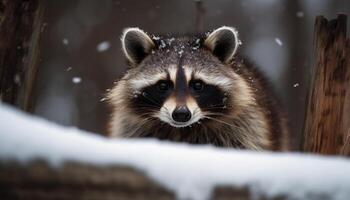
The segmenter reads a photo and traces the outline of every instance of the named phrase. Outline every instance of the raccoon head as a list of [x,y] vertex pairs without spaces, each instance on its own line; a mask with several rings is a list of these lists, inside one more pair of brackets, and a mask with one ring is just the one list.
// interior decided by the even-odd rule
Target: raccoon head
[[141,119],[152,121],[160,121],[175,128],[188,127],[194,124],[206,123],[206,119],[219,120],[220,116],[231,114],[238,110],[250,95],[241,83],[240,77],[232,70],[229,64],[235,56],[240,43],[237,32],[234,28],[225,26],[215,30],[210,33],[201,35],[197,37],[166,37],[149,35],[138,28],[129,28],[125,29],[121,38],[123,52],[131,67],[128,72],[119,82],[112,93],[122,93],[122,95],[112,97],[112,101],[119,102],[123,101],[123,104],[115,105],[121,107],[126,106],[130,112]]

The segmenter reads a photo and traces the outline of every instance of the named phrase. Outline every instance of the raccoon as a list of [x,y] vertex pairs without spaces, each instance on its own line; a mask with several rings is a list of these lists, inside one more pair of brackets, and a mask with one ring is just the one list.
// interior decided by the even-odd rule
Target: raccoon
[[124,30],[121,39],[123,52],[130,66],[129,70],[116,84],[107,96],[113,109],[109,126],[109,137],[152,137],[165,140],[195,144],[210,144],[221,147],[256,150],[288,150],[288,134],[285,117],[268,87],[267,81],[261,73],[237,53],[240,42],[236,28],[224,26],[211,32],[194,36],[186,36],[178,37],[150,35],[138,28],[128,28]]

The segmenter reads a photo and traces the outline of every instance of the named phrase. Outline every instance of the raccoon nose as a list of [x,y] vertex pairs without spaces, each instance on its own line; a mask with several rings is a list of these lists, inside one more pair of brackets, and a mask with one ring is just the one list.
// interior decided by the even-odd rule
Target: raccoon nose
[[185,106],[178,106],[180,107],[176,107],[172,114],[172,118],[177,122],[186,122],[190,120],[191,118],[191,113],[189,109]]

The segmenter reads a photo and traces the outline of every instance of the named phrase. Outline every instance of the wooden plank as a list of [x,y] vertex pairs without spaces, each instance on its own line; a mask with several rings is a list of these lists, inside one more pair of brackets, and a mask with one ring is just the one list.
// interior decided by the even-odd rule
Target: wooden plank
[[21,108],[28,111],[32,110],[32,106],[33,86],[35,82],[37,69],[37,65],[39,58],[39,47],[40,37],[42,30],[41,26],[43,18],[43,8],[41,5],[40,0],[26,0],[22,1],[12,0],[0,0],[0,96],[1,100]]
[[311,80],[304,127],[303,151],[324,154],[340,154],[344,146],[347,132],[345,123],[348,120],[350,111],[345,109],[345,96],[349,90],[350,68],[349,62],[350,42],[346,37],[346,23],[347,19],[346,15],[338,15],[337,19],[329,21],[322,16],[317,16],[315,24],[314,40],[315,46],[315,54],[314,69]]
[[[0,197],[3,199],[59,199],[63,200],[74,199],[104,200],[113,199],[138,200],[149,199],[159,200],[177,199],[173,192],[166,189],[150,179],[141,172],[130,168],[121,166],[99,167],[73,162],[67,163],[60,167],[54,168],[51,167],[43,161],[35,161],[24,165],[14,161],[0,161]],[[247,200],[256,197],[255,199],[289,199],[285,196],[280,196],[273,198],[267,198],[262,195],[251,194],[247,187],[235,187],[229,186],[217,186],[214,190],[211,199],[224,200],[233,199]]]
[[196,11],[195,14],[196,14],[195,19],[195,26],[196,28],[195,33],[199,34],[204,32],[204,20],[206,12],[204,5],[204,2],[201,0],[195,0]]
[[[73,162],[69,162],[57,167],[52,167],[43,161],[33,161],[28,164],[21,164],[15,161],[3,160],[0,163],[0,199],[18,199],[29,200],[34,199],[38,200],[43,199],[53,199],[68,200],[72,199],[105,200],[113,199],[130,200],[144,200],[148,199],[163,200],[176,199],[174,192],[170,191],[149,178],[139,171],[125,166],[94,166],[87,164]],[[282,200],[291,198],[285,195],[279,195],[272,197],[267,197],[262,192],[255,193],[247,186],[218,185],[214,189],[210,199],[219,200],[240,199],[238,200],[261,199]],[[332,199],[336,197],[323,195],[322,191],[312,191],[307,195],[311,199]]]
[[[345,131],[344,138],[344,144],[341,150],[341,154],[343,155],[350,156],[350,81],[348,81],[347,92],[347,94],[345,100],[345,104],[343,114],[344,112],[344,116],[343,116],[345,121],[344,130]],[[349,58],[350,56],[350,44],[349,39],[346,45],[347,45],[347,58]],[[350,66],[350,59],[348,59],[346,60],[347,64],[345,65]]]
[[166,199],[174,199],[174,194],[163,188],[137,171],[129,168],[117,166],[118,167],[97,167],[75,163],[67,163],[63,166],[59,168],[51,168],[45,162],[37,161],[25,166],[15,162],[0,162],[0,197],[3,199],[78,199]]

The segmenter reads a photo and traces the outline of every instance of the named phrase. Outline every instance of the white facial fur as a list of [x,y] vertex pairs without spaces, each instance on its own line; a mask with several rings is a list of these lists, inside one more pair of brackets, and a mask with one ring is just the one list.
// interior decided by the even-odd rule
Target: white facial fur
[[165,78],[166,80],[167,74],[166,72],[158,72],[156,73],[151,75],[147,74],[140,74],[139,76],[132,79],[130,81],[131,88],[135,91],[138,91],[143,88],[154,84],[158,82],[160,80],[164,80]]
[[192,116],[190,120],[186,122],[180,123],[182,122],[177,122],[172,119],[172,114],[176,107],[176,102],[175,98],[169,98],[164,104],[160,110],[155,116],[156,117],[157,117],[162,121],[167,123],[174,127],[180,128],[189,126],[197,122],[204,117],[202,112],[195,100],[191,98],[188,99],[186,103],[187,108],[190,110]]

